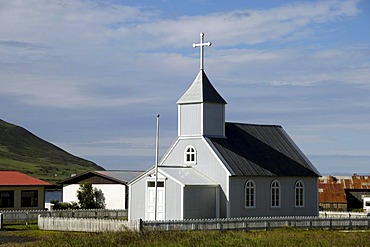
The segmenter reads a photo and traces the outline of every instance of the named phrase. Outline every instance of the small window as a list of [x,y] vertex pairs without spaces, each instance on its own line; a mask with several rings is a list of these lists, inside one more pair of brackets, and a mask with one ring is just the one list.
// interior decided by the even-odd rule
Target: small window
[[246,182],[245,187],[245,208],[255,208],[255,190],[256,190],[254,181],[252,180],[250,180]]
[[297,181],[295,185],[295,206],[298,207],[304,207],[304,185],[302,181]]
[[[155,187],[155,181],[149,181],[148,183],[148,187]],[[164,182],[162,181],[157,181],[157,187],[164,187]]]
[[23,190],[25,191],[21,191],[21,207],[37,207],[38,205],[38,191],[36,190]]
[[279,208],[280,206],[280,183],[276,180],[274,180],[271,184],[271,208]]
[[197,163],[196,162],[196,151],[194,147],[193,146],[189,146],[185,149],[184,158],[184,163],[193,164]]
[[14,206],[14,191],[8,190],[10,191],[0,191],[0,208],[13,208]]

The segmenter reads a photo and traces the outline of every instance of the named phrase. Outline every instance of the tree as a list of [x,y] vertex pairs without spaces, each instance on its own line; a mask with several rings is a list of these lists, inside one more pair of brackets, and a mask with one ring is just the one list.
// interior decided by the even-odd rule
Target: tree
[[98,209],[105,208],[105,199],[102,191],[92,187],[92,184],[88,182],[83,182],[85,183],[81,183],[79,188],[77,192],[77,197],[79,201],[80,208],[83,209]]

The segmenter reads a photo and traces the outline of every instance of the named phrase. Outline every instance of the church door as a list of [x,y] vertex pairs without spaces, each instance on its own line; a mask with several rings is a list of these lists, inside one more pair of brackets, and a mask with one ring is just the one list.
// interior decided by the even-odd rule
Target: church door
[[[147,195],[146,199],[147,211],[146,219],[149,220],[155,220],[155,182],[153,181],[148,181],[147,184]],[[157,220],[164,220],[165,218],[165,199],[164,182],[162,181],[158,181],[157,184]]]

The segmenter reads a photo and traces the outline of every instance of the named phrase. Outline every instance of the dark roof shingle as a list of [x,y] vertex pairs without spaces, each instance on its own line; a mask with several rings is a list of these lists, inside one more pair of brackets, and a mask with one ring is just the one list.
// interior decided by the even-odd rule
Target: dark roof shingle
[[298,148],[286,133],[281,126],[273,125],[262,125],[235,123],[225,123],[225,132],[226,138],[209,138],[213,144],[226,161],[234,174],[238,176],[319,176],[319,173],[310,162]]

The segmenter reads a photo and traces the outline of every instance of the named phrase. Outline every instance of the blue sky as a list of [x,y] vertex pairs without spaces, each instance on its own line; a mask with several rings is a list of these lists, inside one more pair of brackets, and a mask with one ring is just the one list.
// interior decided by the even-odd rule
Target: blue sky
[[191,84],[199,70],[199,50],[192,48],[192,44],[199,41],[199,32],[205,32],[205,41],[211,41],[213,46],[205,48],[205,70],[213,85],[228,103],[226,109],[226,121],[282,125],[287,132],[322,174],[370,174],[370,28],[370,3],[366,1],[212,1],[204,0],[182,1],[101,1],[73,0],[67,1],[13,0],[0,2],[0,118],[26,128],[38,136],[59,146],[71,153],[91,160],[107,169],[146,169],[155,162],[155,138],[156,114],[160,112],[160,154],[164,153],[177,136],[177,101]]

